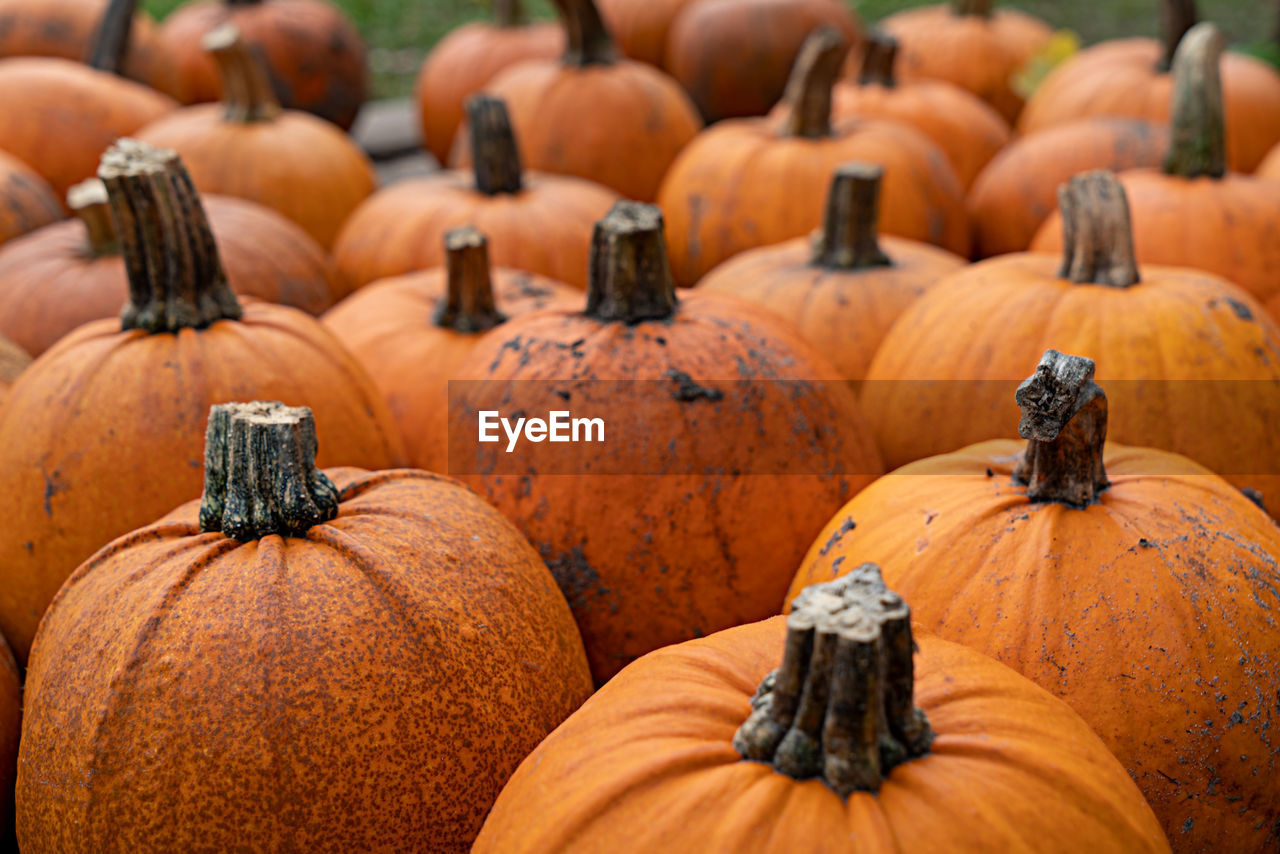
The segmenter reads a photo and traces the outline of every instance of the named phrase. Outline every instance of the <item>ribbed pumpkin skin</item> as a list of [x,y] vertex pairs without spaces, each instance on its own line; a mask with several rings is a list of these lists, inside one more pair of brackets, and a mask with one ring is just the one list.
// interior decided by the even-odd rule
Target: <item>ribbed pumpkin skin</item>
[[145,86],[68,60],[38,57],[0,59],[0,139],[6,152],[15,155],[42,176],[62,198],[72,185],[95,176],[102,152],[119,137],[131,135],[144,125],[177,108],[176,101]]
[[699,0],[596,0],[596,4],[617,44],[628,57],[664,69],[669,32],[675,19],[684,9]]
[[222,104],[205,104],[182,109],[141,129],[135,137],[154,146],[178,150],[200,192],[233,195],[271,207],[299,225],[325,249],[330,249],[344,221],[357,206],[377,188],[377,178],[370,160],[342,131],[326,121],[296,110],[285,111],[273,120],[248,124],[226,121]]
[[334,257],[344,277],[356,287],[378,280],[444,264],[443,236],[453,228],[472,224],[487,236],[493,265],[523,269],[585,289],[593,225],[619,200],[617,194],[603,186],[568,176],[526,173],[521,193],[489,196],[477,191],[471,171],[443,170],[426,177],[402,181],[373,195],[351,214],[334,244]]
[[331,472],[343,493],[338,519],[312,528],[305,539],[271,536],[246,544],[198,531],[198,501],[112,543],[81,567],[60,593],[41,629],[27,678],[27,711],[19,772],[19,836],[24,852],[230,850],[467,851],[490,804],[521,758],[590,694],[591,686],[580,640],[562,596],[536,554],[505,519],[458,483],[418,471]]
[[[448,425],[449,383],[460,364],[480,340],[480,334],[465,334],[435,324],[434,314],[447,289],[446,271],[438,269],[380,281],[360,290],[324,316],[323,322],[363,366],[387,401],[402,433],[410,466],[445,473],[448,466]],[[582,292],[562,283],[516,270],[497,268],[491,271],[493,290],[498,310],[510,318],[536,311],[560,299],[580,303]]]
[[810,344],[832,361],[845,379],[855,383],[863,379],[876,351],[894,320],[926,290],[967,263],[964,259],[929,245],[882,235],[878,244],[894,263],[890,266],[847,271],[822,268],[811,263],[812,247],[807,237],[744,252],[714,269],[700,281],[697,289],[732,293],[764,307],[791,323]]
[[1080,172],[1102,169],[1118,172],[1133,168],[1160,167],[1169,147],[1168,126],[1124,118],[1101,117],[1074,121],[1030,133],[1013,141],[988,164],[971,187],[967,201],[974,237],[974,256],[980,258],[1028,250],[1040,226],[1056,209],[1058,187]]
[[836,166],[859,159],[885,167],[879,219],[881,232],[931,243],[965,256],[969,255],[969,233],[962,192],[946,155],[915,128],[882,120],[851,120],[834,125],[833,136],[818,140],[780,136],[774,119],[743,119],[721,123],[703,133],[681,153],[665,179],[658,200],[666,218],[666,234],[672,272],[678,284],[689,287],[718,264],[743,251],[806,235],[821,224],[827,187]]
[[[1160,123],[1169,121],[1173,89],[1172,74],[1157,72],[1156,65],[1165,48],[1154,39],[1136,38],[1106,42],[1081,52],[1054,69],[1034,93],[1019,121],[1019,132],[1026,134],[1072,120],[1098,116],[1134,117]],[[1231,169],[1247,173],[1255,169],[1272,146],[1280,141],[1280,73],[1258,59],[1228,51],[1221,56],[1221,75],[1225,113],[1227,162]]]
[[1010,475],[1025,442],[993,441],[913,464],[878,481],[851,501],[815,540],[791,588],[792,597],[807,584],[832,579],[844,567],[876,561],[888,585],[911,602],[913,620],[926,630],[994,656],[1073,706],[1135,777],[1178,852],[1220,851],[1225,839],[1237,851],[1262,851],[1274,844],[1280,792],[1272,783],[1280,767],[1267,721],[1274,716],[1274,684],[1280,661],[1280,619],[1276,616],[1280,578],[1280,528],[1235,489],[1186,458],[1147,449],[1109,445],[1104,461],[1112,486],[1083,511],[1054,503],[1031,503]]
[[764,763],[743,761],[730,741],[747,715],[756,686],[782,660],[785,617],[775,617],[653,653],[632,665],[591,698],[524,761],[496,803],[473,851],[524,854],[626,851],[702,852],[723,851],[889,854],[900,852],[1163,852],[1169,849],[1155,818],[1128,776],[1084,722],[1061,702],[992,659],[930,635],[917,636],[915,703],[925,712],[937,736],[929,754],[894,768],[877,795],[859,791],[844,802],[820,780],[795,781]]
[[62,219],[65,214],[61,203],[48,183],[35,172],[16,158],[0,151],[0,245],[39,228]]
[[96,321],[70,333],[21,375],[0,415],[0,512],[7,521],[0,533],[0,626],[19,660],[25,662],[40,614],[75,567],[110,540],[151,521],[201,493],[205,426],[212,403],[271,399],[312,408],[321,441],[318,457],[320,465],[356,464],[379,470],[402,463],[404,453],[393,418],[368,376],[320,323],[295,310],[246,300],[244,322],[221,321],[205,330],[151,335],[139,331],[121,332],[119,320]]
[[[1049,348],[1094,359],[1099,383],[1112,382],[1108,435],[1118,442],[1176,451],[1228,476],[1229,481],[1280,498],[1280,475],[1273,474],[1280,456],[1280,434],[1271,425],[1280,422],[1280,328],[1247,293],[1210,274],[1175,268],[1141,266],[1142,282],[1128,289],[1073,284],[1057,277],[1057,257],[1022,252],[973,265],[934,287],[899,318],[884,340],[870,368],[861,400],[890,468],[991,438],[1016,438],[1019,415],[1013,391]],[[1150,392],[1142,395],[1130,381],[1151,381]]]
[[166,18],[160,30],[160,38],[174,58],[177,76],[186,92],[185,104],[220,100],[223,86],[216,63],[201,47],[202,36],[228,21],[236,24],[246,42],[259,48],[267,66],[273,89],[285,107],[308,112],[350,130],[369,89],[365,45],[354,25],[336,4],[314,0],[265,0],[259,4],[230,7],[224,2],[197,2],[184,4]]
[[[88,248],[83,224],[78,221],[59,222],[0,249],[0,334],[8,336],[37,357],[76,327],[91,321],[118,316],[129,295],[122,255],[94,256]],[[346,293],[346,286],[333,261],[301,228],[265,207],[235,197],[207,196],[202,198],[230,284],[237,293],[299,308],[317,316]]]

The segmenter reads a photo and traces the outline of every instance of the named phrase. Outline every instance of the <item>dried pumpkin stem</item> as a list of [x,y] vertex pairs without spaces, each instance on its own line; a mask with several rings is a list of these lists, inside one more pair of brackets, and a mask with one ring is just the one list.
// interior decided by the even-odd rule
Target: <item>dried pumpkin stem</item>
[[781,667],[764,679],[752,702],[753,710],[734,736],[733,745],[745,759],[771,763],[777,771],[797,779],[819,777],[842,798],[856,791],[877,791],[893,767],[927,753],[934,735],[923,712],[914,705],[913,643],[908,604],[885,586],[878,566],[866,563],[840,579],[806,588],[793,602]]
[[108,73],[121,74],[129,52],[134,17],[138,0],[110,0],[102,16],[91,40],[85,62],[91,67]]
[[213,56],[218,64],[223,84],[223,102],[226,120],[247,123],[272,120],[281,113],[281,105],[268,76],[265,63],[244,41],[238,28],[233,23],[226,23],[209,32],[202,40],[202,47]]
[[519,150],[505,102],[501,98],[485,95],[475,95],[468,99],[466,106],[471,137],[473,168],[477,190],[489,196],[520,193],[522,187],[523,173]]
[[678,304],[667,256],[661,211],[655,206],[631,201],[619,201],[595,227],[590,259],[588,299],[586,315],[603,321],[632,323],[669,318],[675,312]]
[[993,13],[994,0],[953,0],[953,13],[958,16],[973,16],[987,18],[992,17]]
[[889,266],[891,261],[878,245],[878,209],[883,167],[868,163],[847,163],[837,169],[828,195],[824,226],[817,236],[812,263],[831,269],[850,270]]
[[523,6],[520,0],[493,0],[493,19],[496,26],[500,28],[513,28],[523,26],[526,22]]
[[594,0],[555,0],[565,30],[567,47],[562,60],[565,65],[580,68],[595,64],[609,65],[615,63],[619,57],[618,49],[602,18]]
[[891,88],[897,85],[894,70],[899,48],[898,40],[882,30],[875,29],[867,34],[864,47],[864,55],[859,80],[860,85],[878,85]]
[[1095,502],[1098,493],[1109,485],[1103,460],[1108,410],[1105,393],[1094,380],[1095,364],[1089,359],[1049,350],[1045,353],[1034,374],[1019,386],[1015,397],[1022,412],[1019,434],[1028,440],[1028,446],[1014,471],[1015,480],[1027,486],[1027,495],[1033,502],[1054,502],[1081,508]]
[[314,466],[317,442],[313,413],[306,407],[289,407],[277,402],[217,404],[211,408],[206,435],[205,482],[199,517],[201,531],[218,532],[243,542],[271,535],[302,536],[313,526],[335,518],[340,497],[334,484]]
[[1156,69],[1162,73],[1168,72],[1172,66],[1178,46],[1185,34],[1198,23],[1199,18],[1195,0],[1162,0],[1161,13],[1161,35],[1164,48]]
[[175,153],[125,138],[117,141],[103,156],[98,175],[105,186],[129,281],[130,298],[122,314],[122,328],[169,334],[185,328],[204,328],[219,320],[239,318],[242,311],[222,268],[210,227],[194,185]]
[[848,44],[842,33],[831,27],[820,27],[810,34],[803,44],[792,69],[783,100],[787,110],[782,126],[782,133],[787,136],[811,138],[824,138],[831,134],[832,91],[842,72]]
[[106,187],[100,179],[93,178],[71,187],[67,195],[67,204],[72,213],[84,224],[87,234],[89,251],[92,256],[99,257],[119,255],[121,251],[120,244],[111,213]]
[[1173,62],[1173,95],[1170,148],[1164,164],[1164,171],[1168,174],[1191,179],[1202,176],[1217,178],[1226,174],[1225,124],[1220,67],[1220,58],[1225,46],[1225,39],[1221,31],[1211,22],[1194,25],[1182,39]]
[[1130,214],[1125,191],[1114,174],[1100,170],[1077,175],[1059,188],[1059,207],[1063,218],[1064,260],[1059,276],[1078,284],[1097,284],[1126,289],[1140,281],[1133,241]]
[[447,294],[438,307],[434,320],[437,325],[468,334],[484,332],[504,322],[506,318],[496,307],[492,285],[486,237],[474,227],[466,226],[450,231],[445,238],[447,273]]

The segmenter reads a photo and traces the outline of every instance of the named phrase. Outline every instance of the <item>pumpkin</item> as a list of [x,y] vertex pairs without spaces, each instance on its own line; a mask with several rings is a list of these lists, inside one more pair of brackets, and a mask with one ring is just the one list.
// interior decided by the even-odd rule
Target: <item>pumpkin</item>
[[[1164,43],[1147,37],[1108,41],[1085,50],[1057,66],[1035,91],[1019,121],[1019,130],[1025,134],[1079,118],[1099,116],[1124,116],[1164,123],[1170,119],[1175,76],[1171,71],[1175,50],[1186,32],[1197,23],[1194,0],[1164,0]],[[1222,59],[1221,76],[1226,127],[1226,157],[1230,169],[1246,173],[1254,171],[1269,149],[1280,141],[1280,73],[1260,59],[1229,52]]]
[[934,79],[950,82],[974,94],[990,105],[1010,123],[1016,121],[1025,101],[1014,85],[1014,78],[1050,40],[1053,30],[1040,19],[1015,9],[993,9],[993,0],[954,0],[944,3],[905,10],[886,17],[880,26],[900,42],[902,58],[899,71],[905,82]]
[[819,29],[811,35],[797,61],[783,106],[770,118],[727,121],[706,130],[682,152],[664,181],[658,201],[666,216],[672,270],[679,285],[691,286],[715,266],[742,251],[802,236],[822,223],[823,195],[833,170],[846,161],[859,160],[880,164],[885,170],[880,224],[886,233],[931,243],[967,256],[970,242],[961,188],[945,153],[914,128],[892,121],[852,119],[834,125],[831,120],[831,93],[848,49],[843,36],[831,29]]
[[1255,174],[1260,178],[1280,179],[1280,145],[1276,145],[1260,165]]
[[21,684],[18,668],[5,640],[0,635],[0,794],[0,830],[0,839],[8,840],[12,838],[13,818],[11,794],[14,788],[20,730],[21,708]]
[[[509,320],[481,339],[456,371],[450,389],[449,469],[515,521],[551,567],[578,620],[596,683],[603,683],[629,661],[653,649],[776,613],[787,576],[801,555],[788,547],[809,537],[831,510],[882,470],[852,393],[831,365],[776,317],[754,305],[722,294],[694,291],[677,297],[665,258],[660,211],[652,206],[622,201],[596,226],[586,310],[562,304]],[[509,440],[482,441],[486,411],[542,418],[558,411],[600,423],[583,425],[577,443],[527,442],[508,454]]]
[[495,805],[474,848],[475,854],[620,851],[866,852],[870,854],[917,851],[1168,852],[1168,843],[1134,783],[1082,720],[1061,701],[984,655],[927,634],[914,639],[907,604],[885,586],[875,565],[865,565],[838,580],[811,586],[796,599],[791,617],[776,617],[654,652],[629,667],[582,706],[522,763]]
[[[385,468],[400,463],[404,452],[391,413],[364,371],[319,322],[295,309],[248,300],[242,305],[229,288],[197,195],[175,154],[123,140],[106,153],[100,174],[106,183],[116,221],[134,224],[119,232],[131,293],[120,319],[90,322],[67,335],[20,376],[0,414],[0,512],[7,521],[0,533],[0,629],[24,664],[41,613],[75,567],[108,541],[152,520],[199,493],[202,425],[210,405],[250,395],[311,406],[326,437],[321,463]],[[165,460],[182,460],[184,465],[166,466]]]
[[34,230],[62,219],[64,215],[62,206],[53,190],[43,178],[19,160],[0,151],[0,245]]
[[263,60],[271,86],[280,103],[287,109],[305,111],[349,130],[369,92],[365,45],[356,27],[338,5],[324,0],[197,0],[179,7],[166,18],[160,30],[161,39],[175,58],[177,75],[187,93],[185,104],[216,101],[223,97],[224,80],[214,59],[201,50],[202,39],[224,24],[233,23]]
[[701,0],[688,6],[672,21],[663,66],[684,86],[708,123],[736,117],[761,116],[769,112],[784,94],[790,70],[806,38],[815,29],[827,25],[839,31],[852,44],[860,39],[860,25],[848,5],[838,0]]
[[597,0],[597,5],[610,31],[614,36],[620,49],[630,58],[661,68],[665,67],[669,32],[676,17],[696,0]]
[[860,75],[856,83],[840,82],[833,88],[832,121],[838,124],[846,119],[858,117],[896,120],[919,130],[947,154],[962,188],[966,192],[987,163],[1010,142],[1011,132],[1005,120],[989,106],[972,94],[947,82],[926,80],[899,85],[894,68],[898,49],[897,40],[883,32],[873,31],[866,38]]
[[247,198],[273,208],[304,228],[322,247],[329,249],[346,217],[376,188],[377,178],[369,158],[338,127],[299,110],[282,110],[261,64],[233,25],[227,24],[207,34],[203,45],[219,62],[224,78],[224,102],[186,107],[139,130],[135,137],[156,146],[174,148],[183,157],[200,191]]
[[418,471],[320,471],[315,468],[316,427],[310,412],[273,403],[216,406],[210,416],[204,496],[103,548],[71,576],[42,623],[28,673],[17,791],[18,838],[25,851],[327,850],[467,851],[492,801],[520,760],[591,692],[585,656],[568,608],[539,557],[502,516],[457,482]]
[[877,234],[879,199],[883,170],[876,165],[853,163],[838,168],[831,182],[824,225],[815,239],[797,238],[783,243],[744,252],[712,270],[699,283],[698,289],[736,294],[766,308],[791,323],[807,341],[831,360],[843,377],[856,387],[862,379],[883,337],[896,317],[938,280],[966,265],[964,259],[927,244]]
[[512,269],[491,269],[486,237],[473,227],[461,227],[444,236],[446,267],[384,280],[362,289],[327,314],[322,320],[367,371],[388,402],[405,441],[410,465],[439,473],[447,470],[449,384],[458,366],[485,332],[513,317],[543,308],[553,302],[581,295],[578,290],[557,281]]
[[[93,320],[118,316],[128,297],[128,279],[114,222],[111,218],[105,188],[97,178],[72,188],[67,200],[77,220],[53,224],[0,248],[0,334],[8,335],[37,357],[75,328]],[[320,314],[345,293],[345,287],[331,259],[302,229],[268,208],[234,197],[206,196],[202,199],[233,292]]]
[[31,357],[17,345],[5,337],[0,336],[0,405],[3,404],[10,388],[20,373],[31,363]]
[[[1275,224],[1280,221],[1280,193],[1271,181],[1229,171],[1225,157],[1222,88],[1218,67],[1224,39],[1215,26],[1206,22],[1186,33],[1174,64],[1175,86],[1170,150],[1162,169],[1131,170],[1120,176],[1133,211],[1134,235],[1138,260],[1147,263],[1194,267],[1220,275],[1249,291],[1280,319],[1280,241]],[[1060,244],[1052,231],[1062,220],[1050,216],[1031,245],[1036,251],[1052,251]]]
[[424,147],[441,163],[446,163],[454,145],[455,134],[463,120],[466,100],[481,89],[496,75],[509,66],[528,60],[557,58],[563,53],[565,40],[562,28],[552,23],[526,24],[521,0],[493,0],[493,23],[475,22],[458,27],[436,43],[426,58],[416,78],[415,94],[422,130]]
[[555,0],[566,35],[566,51],[559,60],[533,60],[512,66],[490,80],[483,91],[505,101],[528,166],[535,170],[579,176],[611,188],[626,198],[653,201],[664,174],[680,150],[694,137],[702,126],[697,110],[676,81],[648,65],[621,58],[593,0]]
[[1134,168],[1159,166],[1168,152],[1169,138],[1167,127],[1142,120],[1108,117],[1083,119],[1040,130],[1017,138],[988,164],[971,187],[967,200],[974,237],[974,255],[978,258],[1028,250],[1039,228],[1057,207],[1057,188],[1076,174],[1098,170],[1119,171]]
[[1261,851],[1271,844],[1280,812],[1280,791],[1272,784],[1280,764],[1267,730],[1276,698],[1259,686],[1272,685],[1280,652],[1280,625],[1275,606],[1280,580],[1280,528],[1234,487],[1185,457],[1145,448],[1106,443],[1109,422],[1141,398],[1127,393],[1112,406],[1095,378],[1093,361],[1050,351],[1017,393],[1025,452],[1012,440],[991,441],[904,467],[863,491],[817,536],[792,585],[792,594],[866,560],[881,564],[887,582],[911,600],[918,626],[991,655],[1067,702],[1086,720],[1135,778],[1178,851],[1217,851],[1227,839],[1232,850]]
[[471,224],[487,234],[495,264],[537,273],[584,288],[592,227],[619,197],[612,190],[576,177],[523,171],[520,152],[504,102],[491,96],[475,95],[467,102],[471,120],[458,142],[470,143],[470,170],[441,170],[421,178],[404,180],[374,194],[357,208],[344,226],[333,248],[337,263],[345,278],[357,287],[384,278],[443,265],[442,240],[451,228]]
[[1246,291],[1214,275],[1197,270],[1135,263],[1124,190],[1110,173],[1088,173],[1073,180],[1063,195],[1067,211],[1064,261],[1039,253],[1015,253],[975,264],[941,281],[905,312],[888,332],[868,371],[862,400],[890,467],[1008,434],[1015,420],[1010,389],[1017,381],[1019,365],[1032,364],[1046,348],[1081,353],[1096,361],[1132,400],[1117,409],[1110,429],[1117,441],[1181,453],[1224,475],[1234,483],[1280,498],[1280,474],[1270,462],[1280,458],[1280,435],[1268,425],[1280,418],[1280,327]]

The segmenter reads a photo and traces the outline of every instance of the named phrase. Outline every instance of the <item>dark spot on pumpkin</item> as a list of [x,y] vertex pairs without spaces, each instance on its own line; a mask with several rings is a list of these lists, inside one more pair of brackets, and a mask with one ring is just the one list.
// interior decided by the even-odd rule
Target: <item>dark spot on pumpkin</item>
[[724,396],[721,390],[703,386],[699,384],[687,373],[670,368],[665,375],[676,383],[676,387],[672,392],[673,397],[680,402],[693,402],[702,399],[714,402],[722,400]]
[[1226,301],[1238,317],[1243,320],[1250,321],[1254,320],[1254,315],[1247,305],[1231,297],[1225,297]]
[[1266,513],[1267,511],[1264,501],[1263,493],[1255,488],[1246,486],[1241,488],[1242,494]]
[[852,531],[856,528],[856,523],[851,517],[846,517],[839,528],[833,532],[829,539],[820,550],[819,555],[824,556],[848,533]]
[[994,477],[994,473],[992,469],[988,467],[985,470],[986,477],[990,478]]
[[572,609],[576,611],[585,606],[592,591],[599,592],[599,573],[587,562],[582,546],[574,546],[571,550],[553,559],[546,559],[547,565]]
[[1190,817],[1185,820],[1182,826],[1182,833],[1189,833],[1194,826],[1194,820]]
[[1154,544],[1146,538],[1141,538],[1138,542],[1138,546],[1142,548],[1155,548]]
[[567,402],[571,401],[571,392],[567,390],[558,390],[554,393],[563,400]]

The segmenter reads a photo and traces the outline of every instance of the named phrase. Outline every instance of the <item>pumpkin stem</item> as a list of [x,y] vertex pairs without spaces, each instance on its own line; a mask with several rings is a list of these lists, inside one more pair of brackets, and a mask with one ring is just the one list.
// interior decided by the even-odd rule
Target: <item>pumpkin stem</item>
[[1077,175],[1058,188],[1059,206],[1063,218],[1064,260],[1058,276],[1078,284],[1097,284],[1125,289],[1139,282],[1140,278],[1133,242],[1130,214],[1125,191],[1114,174],[1100,170]]
[[72,213],[83,223],[86,229],[90,254],[95,257],[119,255],[122,250],[111,214],[109,200],[105,184],[99,179],[93,178],[71,187],[67,195],[67,204]]
[[865,51],[859,78],[860,85],[879,85],[890,88],[896,86],[896,79],[894,69],[899,49],[898,40],[883,30],[875,29],[868,33],[865,40]]
[[437,325],[467,334],[484,332],[502,323],[507,319],[496,307],[492,285],[486,237],[474,227],[466,226],[449,231],[445,237],[447,273],[448,280],[446,297],[440,302],[434,320]]
[[783,100],[786,105],[786,113],[782,126],[784,135],[811,138],[822,138],[831,135],[832,89],[841,75],[848,44],[842,33],[834,28],[825,26],[814,30],[803,44],[792,69]]
[[831,269],[850,270],[887,266],[892,262],[881,249],[877,241],[879,193],[884,168],[876,164],[864,163],[847,163],[836,170],[828,196],[824,226],[817,236],[812,264]]
[[129,280],[130,298],[121,315],[124,330],[141,329],[151,333],[175,332],[184,328],[204,328],[219,320],[240,318],[242,310],[226,279],[210,227],[193,182],[174,151],[157,149],[124,137],[105,152],[98,173],[106,188]]
[[121,74],[129,51],[133,23],[137,0],[110,0],[90,42],[85,64],[98,70],[115,74]]
[[233,23],[226,23],[207,33],[202,41],[202,47],[213,56],[219,66],[223,85],[223,104],[227,121],[247,123],[272,120],[281,113],[281,105],[269,79],[265,64],[242,39],[239,29]]
[[993,13],[994,0],[953,0],[953,13],[958,16],[973,16],[985,18],[991,18]]
[[1226,174],[1225,125],[1220,68],[1220,58],[1225,46],[1225,39],[1221,31],[1211,22],[1196,24],[1183,38],[1173,60],[1173,98],[1170,148],[1164,164],[1164,173],[1191,179],[1202,176],[1218,178]]
[[752,711],[733,738],[733,746],[745,759],[772,763],[774,770],[799,780],[819,777],[843,799],[855,791],[876,792],[893,767],[927,753],[934,736],[926,717],[914,704],[913,642],[908,604],[885,586],[878,565],[867,563],[838,579],[806,588],[792,603],[781,667],[765,678],[752,701]]
[[277,402],[215,404],[210,411],[206,435],[204,488],[199,515],[200,529],[205,532],[218,532],[246,543],[274,534],[282,537],[303,536],[313,526],[336,518],[340,495],[331,480],[314,466],[317,441],[312,410],[304,407],[289,407]]
[[586,315],[602,321],[633,324],[648,320],[666,319],[675,313],[678,303],[667,257],[662,214],[656,206],[630,201],[619,201],[595,227],[590,258],[588,298]]
[[477,190],[489,196],[501,194],[518,194],[522,189],[522,167],[519,150],[506,106],[502,99],[486,95],[474,95],[465,103],[471,136],[473,168]]
[[1027,495],[1033,502],[1054,502],[1082,508],[1094,502],[1098,493],[1109,486],[1103,460],[1108,409],[1105,393],[1094,380],[1095,364],[1091,359],[1047,350],[1034,374],[1020,385],[1015,398],[1022,412],[1018,433],[1028,440],[1028,446],[1014,471],[1014,480],[1027,486]]
[[1167,73],[1172,66],[1177,48],[1185,34],[1198,23],[1199,17],[1195,0],[1163,0],[1161,11],[1161,33],[1164,49],[1156,68],[1161,73]]
[[523,26],[526,22],[523,6],[520,0],[493,0],[493,18],[496,26],[500,28],[513,28]]
[[614,64],[619,58],[617,47],[602,18],[594,0],[555,0],[566,34],[567,48],[562,60],[565,65],[580,68],[595,64],[608,65]]

